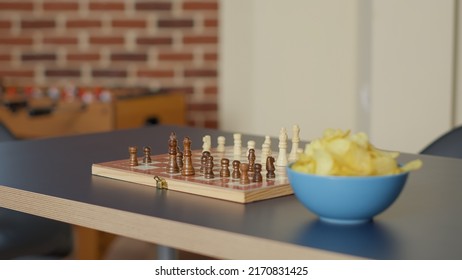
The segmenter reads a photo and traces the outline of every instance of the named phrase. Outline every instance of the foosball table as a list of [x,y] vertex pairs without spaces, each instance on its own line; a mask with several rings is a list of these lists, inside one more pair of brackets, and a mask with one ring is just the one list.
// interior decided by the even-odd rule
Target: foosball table
[[15,94],[3,94],[1,100],[3,104],[0,108],[0,121],[17,139],[26,139],[110,131],[116,129],[133,128],[143,126],[150,123],[156,123],[182,125],[186,124],[186,103],[184,95],[178,92],[164,91],[147,91],[140,94],[130,94],[130,88],[111,92],[109,96],[104,99],[92,98],[75,98],[54,100],[48,96],[36,98]]

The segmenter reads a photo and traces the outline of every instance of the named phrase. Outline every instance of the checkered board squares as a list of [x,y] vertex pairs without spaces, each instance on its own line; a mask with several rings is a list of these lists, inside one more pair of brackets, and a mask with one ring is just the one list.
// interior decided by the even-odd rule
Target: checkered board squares
[[[247,151],[244,148],[241,156],[235,157],[231,147],[227,147],[225,152],[220,153],[212,149],[211,154],[214,158],[214,168],[213,170],[215,177],[211,179],[204,178],[203,174],[199,172],[201,163],[200,159],[202,155],[202,150],[196,150],[192,151],[192,159],[195,170],[195,176],[183,176],[180,174],[170,174],[166,172],[168,160],[168,154],[164,154],[151,156],[152,162],[147,164],[142,163],[142,158],[138,158],[139,165],[134,167],[129,166],[129,160],[125,159],[95,164],[92,165],[92,174],[95,175],[141,184],[153,187],[157,187],[157,181],[153,178],[157,176],[163,179],[167,182],[168,190],[178,191],[241,203],[245,203],[267,199],[282,196],[289,195],[293,193],[286,176],[277,174],[275,179],[266,179],[266,171],[262,170],[263,182],[251,182],[248,184],[240,184],[239,179],[234,179],[230,177],[223,178],[219,175],[221,166],[220,162],[222,158],[228,158],[231,162],[236,159],[242,162],[248,162],[245,155]],[[258,149],[256,152],[256,162],[260,162]],[[232,172],[232,165],[229,170]]]

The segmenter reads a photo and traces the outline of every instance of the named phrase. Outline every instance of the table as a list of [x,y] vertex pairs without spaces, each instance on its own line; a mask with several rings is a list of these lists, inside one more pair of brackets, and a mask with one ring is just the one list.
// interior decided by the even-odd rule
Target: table
[[[336,226],[323,223],[301,205],[293,195],[247,204],[242,204],[171,191],[161,190],[91,175],[91,164],[127,157],[127,146],[132,145],[142,146],[150,144],[154,153],[164,152],[170,132],[175,131],[179,139],[190,136],[196,149],[201,147],[203,135],[210,134],[213,140],[221,134],[232,140],[232,133],[198,128],[158,125],[143,128],[74,136],[25,141],[0,143],[0,206],[78,225],[214,257],[229,259],[333,259],[356,258],[391,259],[462,259],[462,220],[459,215],[462,211],[462,160],[430,156],[405,154],[400,157],[405,161],[420,157],[425,165],[420,171],[412,173],[400,197],[388,210],[376,217],[373,223],[356,226]],[[243,135],[243,144],[248,140],[264,141],[262,136]],[[276,149],[277,143],[275,139],[272,149]]]

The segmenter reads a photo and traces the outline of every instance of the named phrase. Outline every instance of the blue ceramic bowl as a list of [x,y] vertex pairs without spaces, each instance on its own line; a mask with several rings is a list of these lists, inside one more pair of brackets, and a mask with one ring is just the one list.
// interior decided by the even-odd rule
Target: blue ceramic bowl
[[325,176],[302,173],[293,170],[290,164],[287,168],[288,179],[296,197],[302,204],[312,212],[319,216],[321,220],[328,222],[346,224],[354,224],[368,222],[375,216],[387,209],[397,198],[401,192],[405,184],[408,177],[408,173],[403,173],[395,175],[377,176]]

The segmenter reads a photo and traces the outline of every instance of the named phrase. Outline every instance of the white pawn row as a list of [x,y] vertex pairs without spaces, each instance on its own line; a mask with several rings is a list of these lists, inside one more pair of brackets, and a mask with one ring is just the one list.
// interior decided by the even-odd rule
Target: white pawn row
[[[292,145],[290,153],[287,153],[288,141],[287,132],[285,128],[280,128],[278,148],[279,150],[278,157],[275,164],[282,171],[286,167],[288,163],[297,160],[300,150],[299,146],[300,140],[300,129],[298,125],[293,125],[292,130]],[[233,154],[235,159],[239,159],[242,154],[242,134],[238,133],[233,133]],[[265,136],[265,139],[261,147],[261,155],[260,162],[265,163],[267,157],[272,155],[271,146],[271,140],[270,136]],[[203,151],[210,151],[212,147],[211,138],[210,134],[203,137]],[[225,152],[225,148],[226,140],[224,136],[218,136],[217,141],[218,144],[216,148],[218,152]],[[256,149],[256,142],[252,140],[247,142],[247,154],[250,149]]]

